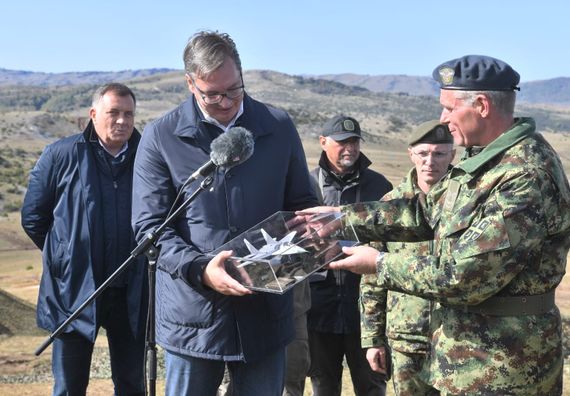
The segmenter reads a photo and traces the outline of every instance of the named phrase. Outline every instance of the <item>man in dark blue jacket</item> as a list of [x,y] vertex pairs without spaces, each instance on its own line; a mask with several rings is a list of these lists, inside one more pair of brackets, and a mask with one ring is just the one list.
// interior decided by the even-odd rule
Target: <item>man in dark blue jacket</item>
[[[30,175],[29,185],[22,208],[22,226],[28,235],[43,252],[43,269],[37,307],[38,326],[52,332],[63,322],[119,267],[135,246],[133,233],[130,226],[132,181],[134,159],[140,136],[134,128],[135,96],[129,88],[122,84],[112,83],[96,89],[89,115],[91,120],[83,133],[64,138],[46,147]],[[81,395],[86,393],[93,347],[99,329],[102,325],[107,331],[115,395],[144,395],[144,315],[146,311],[146,293],[144,257],[125,271],[54,340],[52,354],[52,368],[55,381],[53,395]]]
[[[366,357],[366,351],[360,347],[360,320],[358,302],[359,296],[360,276],[344,270],[329,270],[324,272],[316,273],[311,279],[311,307],[308,314],[309,341],[311,364],[310,373],[314,396],[329,396],[340,395],[344,357],[346,357],[356,396],[383,395],[385,391],[385,376],[371,370]],[[352,117],[340,115],[332,118],[325,124],[319,139],[322,150],[319,166],[311,172],[312,182],[322,205],[332,206],[380,199],[386,193],[392,189],[391,183],[381,174],[369,169],[371,162],[360,150],[360,144],[362,133],[359,123]]]
[[245,127],[252,133],[255,144],[253,155],[242,164],[226,169],[219,168],[214,171],[212,189],[201,193],[162,235],[158,242],[160,253],[157,263],[157,307],[156,336],[158,344],[164,348],[166,357],[166,394],[176,396],[194,394],[204,396],[215,395],[222,379],[226,361],[234,390],[239,395],[280,396],[283,388],[285,364],[285,347],[294,337],[291,291],[281,295],[253,293],[225,272],[224,262],[232,253],[224,251],[211,258],[208,254],[277,211],[306,207],[318,202],[311,188],[305,157],[299,136],[290,118],[285,112],[260,103],[245,93],[240,58],[234,43],[228,35],[215,32],[199,32],[190,39],[184,51],[186,79],[192,96],[170,112],[146,126],[136,159],[134,182],[133,224],[139,241],[163,222],[180,192],[182,201],[195,191],[201,180],[192,181],[187,188],[182,187],[186,179],[210,159],[210,142],[233,126]]

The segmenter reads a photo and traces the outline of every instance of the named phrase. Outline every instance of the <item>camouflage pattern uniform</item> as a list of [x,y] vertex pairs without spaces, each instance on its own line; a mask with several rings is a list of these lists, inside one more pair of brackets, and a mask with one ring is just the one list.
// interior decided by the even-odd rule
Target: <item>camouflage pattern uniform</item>
[[427,195],[417,194],[414,198],[356,204],[343,207],[345,227],[350,224],[362,240],[413,241],[434,239],[434,255],[419,256],[412,253],[386,253],[377,271],[378,285],[440,302],[432,313],[432,349],[430,355],[430,383],[444,394],[465,395],[560,395],[562,391],[562,334],[560,313],[553,300],[553,292],[563,277],[570,243],[570,187],[558,155],[540,134],[536,133],[534,119],[523,118],[477,154],[468,148],[465,158],[438,184],[433,187]]
[[[430,302],[419,297],[393,291],[387,291],[386,311],[380,304],[386,297],[386,290],[376,285],[376,275],[368,275],[363,278],[361,285],[361,339],[363,348],[378,347],[384,345],[383,338],[385,333],[391,350],[392,372],[392,380],[396,395],[405,396],[439,395],[439,392],[427,384],[421,377],[421,372],[430,350]],[[411,197],[420,192],[417,182],[417,171],[413,167],[408,174],[397,188],[386,195],[382,200]],[[394,253],[406,252],[418,255],[425,255],[430,253],[431,240],[422,242],[387,242],[387,251]]]

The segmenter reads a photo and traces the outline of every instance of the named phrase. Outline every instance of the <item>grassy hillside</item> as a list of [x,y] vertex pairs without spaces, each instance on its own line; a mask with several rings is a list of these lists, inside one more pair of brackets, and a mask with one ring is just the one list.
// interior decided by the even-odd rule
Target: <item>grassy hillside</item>
[[[407,167],[406,158],[400,154],[405,147],[405,140],[414,126],[426,120],[439,117],[440,106],[435,96],[413,96],[405,94],[372,92],[364,88],[345,85],[339,82],[288,75],[270,71],[252,70],[245,73],[244,78],[247,92],[253,97],[289,112],[305,142],[310,142],[317,137],[324,121],[336,114],[348,114],[359,120],[365,132],[367,150],[377,154],[375,165],[397,181]],[[92,93],[96,86],[91,84],[57,86],[0,86],[0,216],[18,210],[27,184],[27,175],[45,145],[59,138],[80,131],[85,124]],[[189,94],[181,71],[169,71],[135,78],[127,82],[138,97],[136,125],[141,132],[146,123],[181,103]],[[570,109],[560,106],[524,104],[517,108],[518,113],[535,117],[541,131],[551,132],[560,143],[557,147],[563,157],[567,158],[568,145],[564,137],[570,133]]]

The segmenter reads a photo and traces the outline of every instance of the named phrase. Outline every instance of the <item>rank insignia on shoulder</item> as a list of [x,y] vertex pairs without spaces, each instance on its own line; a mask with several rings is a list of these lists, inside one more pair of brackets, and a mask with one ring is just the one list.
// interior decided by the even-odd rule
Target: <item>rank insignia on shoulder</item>
[[458,196],[461,184],[459,182],[455,180],[451,180],[448,185],[448,187],[446,191],[446,196],[444,204],[444,207],[443,207],[445,211],[452,211],[456,200]]

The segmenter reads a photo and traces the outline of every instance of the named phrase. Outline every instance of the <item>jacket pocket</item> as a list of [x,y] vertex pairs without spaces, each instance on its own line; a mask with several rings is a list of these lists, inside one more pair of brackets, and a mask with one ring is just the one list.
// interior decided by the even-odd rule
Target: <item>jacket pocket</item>
[[61,242],[57,237],[53,237],[49,239],[49,252],[48,250],[49,257],[48,261],[47,261],[50,273],[54,278],[61,279],[64,277],[69,261],[66,254],[66,249],[67,243]]
[[205,328],[209,327],[213,324],[215,313],[217,294],[214,290],[204,290],[198,291],[179,278],[173,280],[168,273],[161,271],[157,271],[157,308],[160,317],[170,323],[180,326],[199,328]]
[[494,211],[493,213],[473,219],[465,228],[458,230],[455,242],[453,246],[453,257],[457,260],[480,255],[485,253],[501,251],[510,247],[511,245],[504,217],[500,211]]

